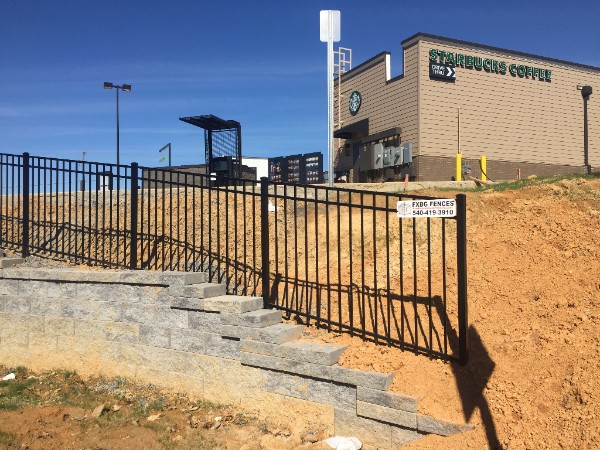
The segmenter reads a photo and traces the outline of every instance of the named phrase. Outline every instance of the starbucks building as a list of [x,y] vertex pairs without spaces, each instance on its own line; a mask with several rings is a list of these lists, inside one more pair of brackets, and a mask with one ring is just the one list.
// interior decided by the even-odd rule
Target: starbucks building
[[466,175],[497,180],[539,175],[600,172],[600,68],[473,43],[420,33],[402,41],[404,60],[403,75],[390,77],[390,53],[383,52],[336,78],[336,92],[341,92],[335,106],[337,121],[334,133],[336,139],[335,175],[353,181],[403,180],[406,176],[418,181],[458,179]]

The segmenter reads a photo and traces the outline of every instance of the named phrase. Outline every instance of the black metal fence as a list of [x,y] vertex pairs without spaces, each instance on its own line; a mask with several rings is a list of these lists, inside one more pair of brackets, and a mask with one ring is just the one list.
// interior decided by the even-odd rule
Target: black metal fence
[[464,195],[457,195],[457,216],[448,218],[397,218],[396,205],[399,200],[426,199],[430,197],[349,189],[230,179],[226,186],[216,186],[210,176],[152,168],[38,157],[25,155],[0,154],[0,245],[23,253],[105,267],[155,270],[206,271],[213,282],[227,283],[228,293],[264,296],[266,306],[282,309],[288,318],[332,331],[340,331],[434,357],[466,362],[468,357],[467,316],[466,203]]

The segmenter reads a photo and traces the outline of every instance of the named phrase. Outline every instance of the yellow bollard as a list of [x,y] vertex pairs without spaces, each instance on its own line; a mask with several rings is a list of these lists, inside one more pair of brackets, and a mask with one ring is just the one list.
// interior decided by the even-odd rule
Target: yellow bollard
[[481,177],[482,181],[486,181],[487,179],[487,175],[486,156],[483,156],[482,154],[480,162],[481,166],[481,173],[482,171]]
[[458,181],[462,181],[462,155],[461,153],[457,153],[456,158],[456,175],[455,180]]

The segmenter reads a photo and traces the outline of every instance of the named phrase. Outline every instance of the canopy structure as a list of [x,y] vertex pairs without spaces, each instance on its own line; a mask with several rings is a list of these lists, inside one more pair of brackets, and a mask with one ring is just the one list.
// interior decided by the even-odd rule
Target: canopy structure
[[214,158],[231,157],[234,163],[233,166],[237,172],[235,176],[241,177],[241,162],[242,158],[241,143],[241,126],[239,122],[232,120],[226,120],[213,115],[204,115],[200,116],[183,117],[179,119],[182,121],[204,129],[205,156],[205,160],[211,172],[214,172]]

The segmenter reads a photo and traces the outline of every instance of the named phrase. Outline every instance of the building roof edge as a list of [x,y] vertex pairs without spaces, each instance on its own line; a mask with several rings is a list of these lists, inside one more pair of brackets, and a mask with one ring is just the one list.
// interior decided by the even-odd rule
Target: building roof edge
[[596,72],[600,72],[600,67],[582,64],[538,55],[534,54],[516,51],[467,41],[419,32],[402,41],[401,44],[404,48],[414,45],[417,41],[426,40],[444,44],[442,43],[452,44],[503,53],[519,57],[523,57],[567,66]]

